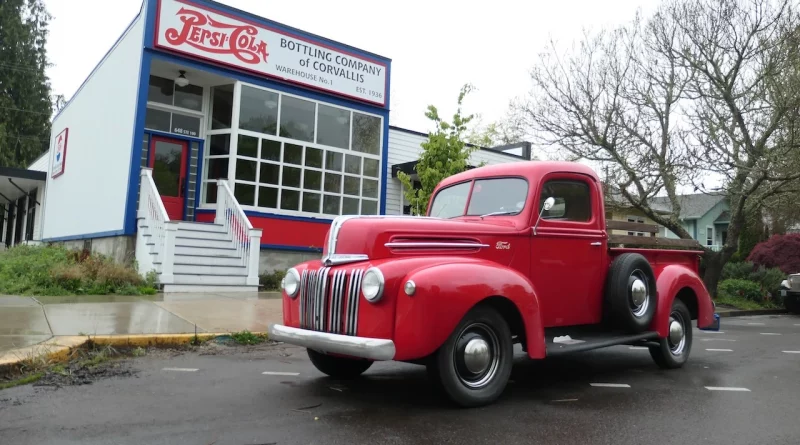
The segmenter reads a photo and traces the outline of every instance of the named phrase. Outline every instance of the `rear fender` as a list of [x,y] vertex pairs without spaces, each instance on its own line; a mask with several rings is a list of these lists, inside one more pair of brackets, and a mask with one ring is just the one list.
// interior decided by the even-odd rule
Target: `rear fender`
[[[426,357],[437,350],[446,340],[469,310],[487,298],[499,296],[513,303],[521,317],[530,358],[543,358],[545,354],[544,334],[538,300],[531,282],[523,275],[516,271],[491,262],[472,261],[453,263],[440,263],[419,268],[408,273],[397,287],[397,307],[395,325],[396,360],[408,360]],[[402,285],[412,279],[417,287],[412,297],[406,294]]]
[[674,300],[679,293],[685,289],[691,290],[696,301],[696,306],[697,327],[702,328],[710,326],[714,323],[714,307],[710,296],[703,282],[697,274],[687,266],[681,265],[667,265],[662,268],[656,270],[658,298],[657,312],[652,326],[662,338],[667,336],[669,331],[669,317]]

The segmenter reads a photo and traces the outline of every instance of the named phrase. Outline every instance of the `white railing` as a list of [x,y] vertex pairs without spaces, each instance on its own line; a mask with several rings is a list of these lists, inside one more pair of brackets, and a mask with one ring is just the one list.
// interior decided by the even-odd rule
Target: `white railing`
[[262,230],[254,228],[236,199],[226,180],[217,180],[217,197],[215,223],[223,225],[226,233],[230,235],[236,251],[247,271],[247,285],[257,286],[259,282],[258,274],[260,247],[260,242]]
[[[170,220],[154,182],[151,168],[142,168],[141,173],[138,213],[138,217],[147,228],[146,232],[141,230],[137,230],[137,250],[142,254],[137,254],[137,260],[139,264],[139,272],[143,274],[147,273],[155,268],[153,263],[160,262],[162,266],[161,270],[162,274],[161,281],[164,282],[165,277],[169,283],[172,279],[172,273],[174,253],[174,235],[178,225]],[[167,239],[172,237],[172,242],[168,244]]]

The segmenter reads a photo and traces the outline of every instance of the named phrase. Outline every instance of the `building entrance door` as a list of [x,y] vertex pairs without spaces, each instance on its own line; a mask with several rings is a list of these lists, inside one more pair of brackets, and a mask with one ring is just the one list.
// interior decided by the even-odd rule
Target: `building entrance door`
[[180,140],[160,137],[152,137],[152,154],[150,160],[150,166],[155,184],[170,220],[184,220],[186,163],[188,152],[188,143]]

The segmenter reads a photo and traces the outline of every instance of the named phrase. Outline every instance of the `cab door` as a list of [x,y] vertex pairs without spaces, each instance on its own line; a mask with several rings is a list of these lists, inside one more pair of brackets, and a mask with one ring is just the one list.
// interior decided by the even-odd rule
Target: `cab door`
[[557,173],[546,176],[540,183],[538,194],[538,204],[533,217],[534,226],[545,200],[550,197],[555,198],[555,205],[548,211],[544,211],[537,227],[533,228],[531,247],[531,278],[537,293],[545,327],[593,324],[600,322],[602,315],[603,289],[605,283],[607,238],[604,228],[602,195],[594,179],[581,174]]

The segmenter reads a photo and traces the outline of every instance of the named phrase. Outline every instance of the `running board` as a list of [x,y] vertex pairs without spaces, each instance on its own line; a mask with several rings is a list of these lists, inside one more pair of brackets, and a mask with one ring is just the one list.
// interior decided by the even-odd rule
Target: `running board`
[[[547,356],[552,356],[585,351],[618,345],[631,344],[644,341],[658,339],[658,333],[654,331],[637,334],[626,334],[593,332],[591,333],[576,331],[571,336],[568,332],[560,332],[565,335],[554,337],[548,334],[546,344]],[[573,335],[579,335],[579,337],[573,337]]]

